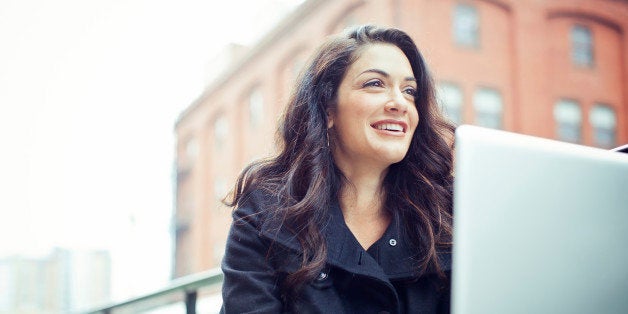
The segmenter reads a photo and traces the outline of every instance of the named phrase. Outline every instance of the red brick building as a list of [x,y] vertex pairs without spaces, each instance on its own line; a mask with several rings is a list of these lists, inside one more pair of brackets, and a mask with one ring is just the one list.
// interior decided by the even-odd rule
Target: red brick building
[[327,36],[353,24],[370,23],[398,27],[410,33],[422,51],[436,80],[443,109],[454,122],[480,125],[554,139],[607,148],[628,142],[628,1],[612,0],[307,0],[237,62],[180,115],[175,127],[178,141],[176,154],[175,277],[219,266],[230,221],[230,210],[219,202],[232,186],[236,176],[247,162],[273,152],[273,140],[276,123],[298,71],[314,48]]

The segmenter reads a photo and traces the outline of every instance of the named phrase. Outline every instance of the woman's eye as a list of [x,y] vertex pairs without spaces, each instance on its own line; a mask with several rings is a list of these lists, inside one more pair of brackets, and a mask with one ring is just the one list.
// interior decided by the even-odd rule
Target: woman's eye
[[404,88],[403,92],[410,95],[414,97],[417,95],[417,92],[415,88],[412,88],[410,87],[405,89]]
[[382,87],[383,85],[383,83],[379,80],[370,80],[372,81],[368,81],[362,85],[364,86],[362,87]]

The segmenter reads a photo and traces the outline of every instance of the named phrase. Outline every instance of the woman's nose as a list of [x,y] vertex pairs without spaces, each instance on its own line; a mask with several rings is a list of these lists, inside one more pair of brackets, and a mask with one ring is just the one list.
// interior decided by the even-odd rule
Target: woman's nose
[[387,111],[403,113],[407,112],[408,105],[407,103],[408,101],[404,96],[402,92],[397,90],[391,90],[390,95],[390,97],[387,102],[385,106],[385,108]]

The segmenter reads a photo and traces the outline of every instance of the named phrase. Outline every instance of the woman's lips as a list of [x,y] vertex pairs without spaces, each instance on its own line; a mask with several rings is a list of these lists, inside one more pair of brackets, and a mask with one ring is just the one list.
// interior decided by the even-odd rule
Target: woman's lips
[[406,133],[407,128],[407,124],[405,122],[394,120],[383,120],[375,123],[370,126],[374,128],[374,129],[391,132],[398,133]]

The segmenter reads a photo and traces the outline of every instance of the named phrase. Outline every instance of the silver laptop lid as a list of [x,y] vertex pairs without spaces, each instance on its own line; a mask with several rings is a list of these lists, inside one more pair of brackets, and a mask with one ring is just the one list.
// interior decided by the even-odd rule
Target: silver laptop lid
[[462,125],[456,132],[456,152],[454,206],[454,237],[452,293],[452,312],[456,314],[471,313],[628,313],[628,155],[609,151],[500,131]]

